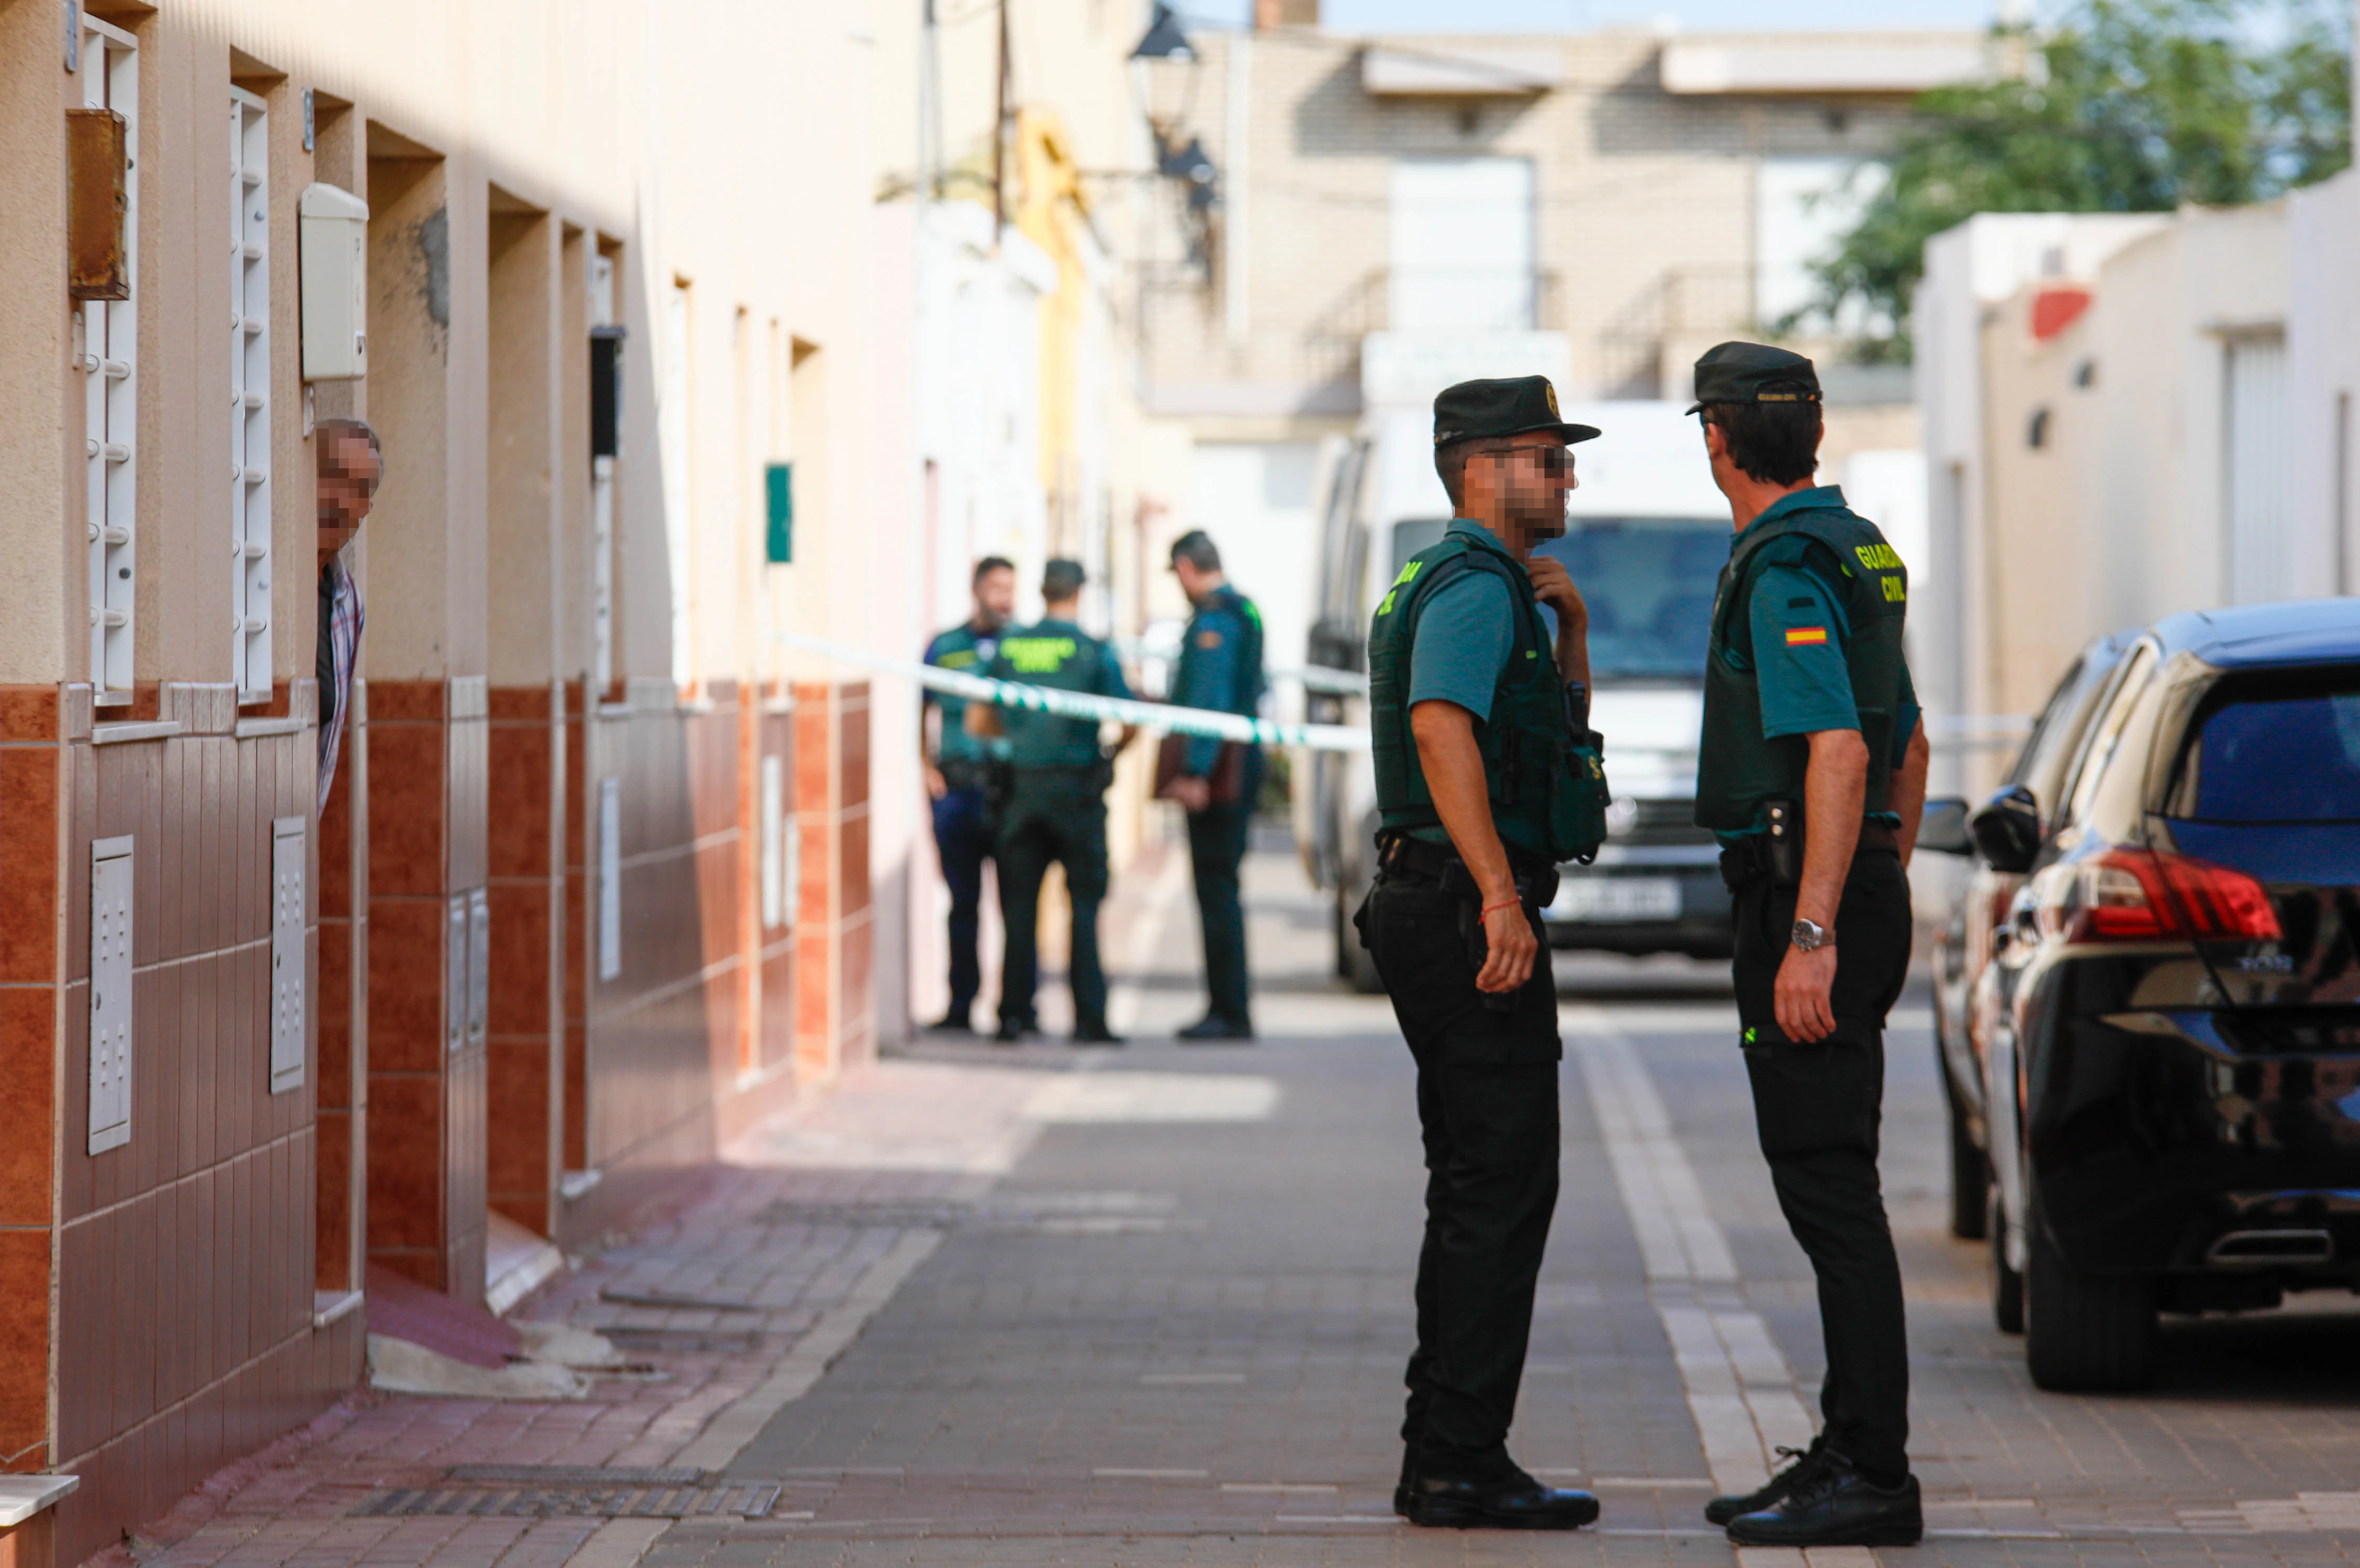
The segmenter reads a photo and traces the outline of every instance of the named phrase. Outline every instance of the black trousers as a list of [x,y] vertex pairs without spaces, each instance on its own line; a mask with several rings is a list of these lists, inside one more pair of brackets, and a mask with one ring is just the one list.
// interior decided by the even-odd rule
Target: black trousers
[[1828,1369],[1822,1390],[1823,1437],[1829,1445],[1874,1475],[1907,1472],[1908,1375],[1902,1283],[1877,1176],[1885,1017],[1904,986],[1912,935],[1907,882],[1894,851],[1871,849],[1856,856],[1841,893],[1835,925],[1838,963],[1831,1000],[1837,1026],[1833,1036],[1810,1045],[1788,1040],[1775,1022],[1774,991],[1778,969],[1788,949],[1797,895],[1762,877],[1749,878],[1734,890],[1734,981],[1760,1141],[1783,1213],[1815,1269]]
[[1006,810],[994,852],[1005,939],[999,1016],[1002,1024],[1035,1025],[1034,1002],[1038,983],[1037,927],[1040,887],[1052,861],[1064,867],[1072,914],[1068,971],[1077,1029],[1103,1029],[1106,1020],[1107,985],[1098,953],[1098,917],[1109,886],[1104,801],[1089,769],[1020,771]]
[[1199,911],[1210,1016],[1239,1025],[1251,1025],[1247,953],[1240,883],[1240,866],[1247,844],[1250,806],[1242,801],[1186,813],[1192,876]]
[[941,870],[951,896],[948,930],[950,1001],[945,1017],[964,1022],[979,991],[978,936],[983,865],[991,853],[992,838],[985,793],[980,784],[952,788],[933,802],[933,823]]
[[1459,898],[1425,880],[1390,875],[1377,883],[1361,915],[1361,931],[1418,1069],[1417,1103],[1426,1170],[1426,1220],[1415,1287],[1417,1343],[1407,1367],[1404,1472],[1459,1479],[1491,1479],[1509,1467],[1505,1439],[1513,1416],[1529,1336],[1535,1290],[1558,1188],[1559,1136],[1556,998],[1545,941],[1532,978],[1500,1008],[1473,985],[1480,953],[1471,951]]

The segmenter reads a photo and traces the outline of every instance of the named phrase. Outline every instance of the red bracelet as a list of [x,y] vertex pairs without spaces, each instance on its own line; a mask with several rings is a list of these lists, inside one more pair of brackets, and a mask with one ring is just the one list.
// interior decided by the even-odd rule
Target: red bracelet
[[1490,914],[1498,910],[1514,908],[1521,908],[1521,898],[1512,898],[1482,908],[1478,920],[1487,920]]

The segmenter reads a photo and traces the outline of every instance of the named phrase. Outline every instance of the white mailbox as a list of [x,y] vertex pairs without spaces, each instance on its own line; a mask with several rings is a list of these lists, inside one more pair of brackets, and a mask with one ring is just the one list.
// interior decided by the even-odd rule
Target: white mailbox
[[307,381],[357,378],[366,375],[366,265],[368,206],[350,191],[317,182],[306,188],[300,201],[302,376]]

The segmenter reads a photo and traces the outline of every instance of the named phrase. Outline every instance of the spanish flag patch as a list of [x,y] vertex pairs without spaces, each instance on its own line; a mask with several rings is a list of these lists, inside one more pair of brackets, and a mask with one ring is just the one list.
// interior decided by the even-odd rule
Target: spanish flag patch
[[1787,628],[1785,633],[1786,644],[1790,647],[1825,645],[1828,640],[1827,627],[1820,626]]

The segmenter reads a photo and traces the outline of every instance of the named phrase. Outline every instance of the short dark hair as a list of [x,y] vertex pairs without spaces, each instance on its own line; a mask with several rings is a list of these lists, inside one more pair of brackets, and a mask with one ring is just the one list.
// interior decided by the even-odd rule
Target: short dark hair
[[332,441],[342,439],[359,439],[366,442],[377,463],[377,477],[368,484],[368,492],[372,496],[384,478],[384,461],[380,441],[373,429],[366,420],[339,417],[318,419],[314,428],[318,452],[324,457],[327,453]]
[[1192,529],[1175,541],[1169,550],[1172,561],[1186,561],[1196,570],[1207,572],[1221,571],[1221,558],[1217,545],[1206,532],[1200,529]]
[[1015,570],[1013,562],[1008,559],[998,555],[987,555],[976,563],[971,577],[971,586],[978,584],[986,575],[992,572],[1001,570],[1011,572]]
[[1448,443],[1435,450],[1435,467],[1455,510],[1464,506],[1465,472],[1470,457],[1486,452],[1513,451],[1521,443],[1513,437],[1477,437]]
[[1818,448],[1824,425],[1819,402],[1710,403],[1703,407],[1703,419],[1722,430],[1732,463],[1756,482],[1791,486],[1812,477],[1818,467]]

